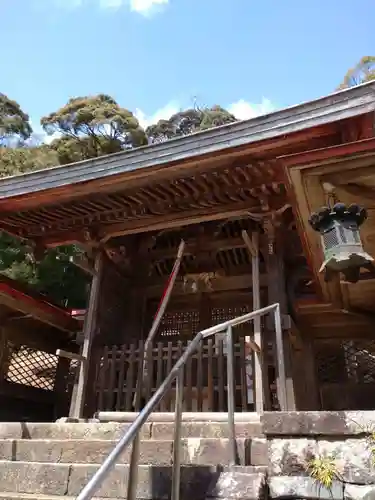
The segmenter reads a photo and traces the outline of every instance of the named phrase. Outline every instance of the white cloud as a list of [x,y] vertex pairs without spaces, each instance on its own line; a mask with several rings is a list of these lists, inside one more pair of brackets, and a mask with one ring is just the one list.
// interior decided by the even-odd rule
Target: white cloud
[[[54,2],[52,2],[54,5],[56,7],[68,9],[75,9],[83,6],[84,2],[84,0],[54,0]],[[47,2],[46,0],[39,0],[39,2],[40,6],[44,7]]]
[[57,138],[61,136],[62,135],[56,132],[54,134],[50,135],[47,134],[37,120],[30,119],[30,124],[33,130],[33,133],[31,137],[27,142],[30,145],[36,145],[44,143],[45,144],[51,144],[52,141]]
[[101,8],[106,9],[118,9],[123,6],[124,3],[123,0],[99,0],[99,4]]
[[159,109],[155,113],[148,115],[140,109],[136,108],[134,114],[143,128],[146,128],[151,125],[156,123],[160,120],[164,119],[168,119],[174,114],[178,112],[181,109],[176,102],[170,102],[165,106]]
[[154,12],[157,9],[167,5],[170,0],[35,0],[41,5],[46,5],[50,6],[51,3],[59,8],[72,9],[76,9],[82,7],[98,7],[104,10],[110,10],[114,11],[126,6],[132,11],[140,14],[144,16],[148,16]]
[[242,120],[250,119],[260,115],[266,114],[273,111],[275,109],[272,103],[269,99],[263,98],[261,103],[252,103],[248,102],[243,99],[233,103],[228,107],[228,111],[234,115],[237,119]]
[[[273,111],[275,109],[272,103],[269,99],[263,98],[260,103],[251,103],[241,99],[233,103],[227,107],[228,111],[234,115],[239,120],[244,120],[253,118],[260,115],[266,114]],[[134,113],[140,124],[144,129],[162,119],[169,119],[174,114],[183,109],[177,102],[172,101],[165,106],[157,110],[154,114],[148,115],[141,109],[137,108]]]
[[137,12],[141,14],[146,16],[153,12],[155,8],[164,6],[168,4],[170,0],[130,0],[130,9],[135,12]]

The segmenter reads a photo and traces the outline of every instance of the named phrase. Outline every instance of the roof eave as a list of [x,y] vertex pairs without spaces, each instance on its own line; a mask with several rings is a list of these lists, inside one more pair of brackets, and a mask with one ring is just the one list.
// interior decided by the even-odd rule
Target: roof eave
[[166,164],[242,146],[311,128],[350,118],[375,111],[375,81],[332,94],[322,98],[244,121],[237,122],[165,142],[107,156],[12,177],[0,179],[0,198],[10,198],[80,183],[87,182],[106,177],[128,173],[143,168],[162,166]]

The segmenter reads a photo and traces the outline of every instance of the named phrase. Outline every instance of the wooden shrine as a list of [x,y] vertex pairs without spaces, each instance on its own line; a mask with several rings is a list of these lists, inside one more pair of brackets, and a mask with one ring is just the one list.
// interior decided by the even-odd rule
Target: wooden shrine
[[[287,378],[287,404],[289,410],[352,409],[375,406],[366,396],[375,389],[375,317],[373,313],[375,277],[370,274],[355,285],[342,284],[339,279],[327,285],[318,273],[323,258],[319,240],[307,225],[308,213],[325,203],[327,178],[340,199],[354,197],[371,211],[364,244],[374,255],[373,182],[375,83],[370,83],[295,107],[158,144],[71,165],[0,180],[0,228],[33,243],[36,250],[74,242],[86,250],[86,261],[80,262],[93,276],[83,335],[82,355],[87,361],[88,384],[78,384],[77,392],[85,398],[84,415],[91,416],[98,410],[134,410],[133,398],[139,378],[144,342],[174,264],[180,240],[186,242],[179,274],[152,348],[151,367],[145,389],[146,399],[154,392],[195,333],[217,323],[271,303],[279,303],[283,316],[285,369]],[[225,338],[205,341],[186,367],[185,411],[226,411],[226,351]],[[236,329],[236,411],[253,411],[256,400],[256,376],[260,376],[254,363],[251,325]],[[279,409],[277,359],[272,321],[260,324],[262,342],[261,357],[265,409]],[[164,412],[173,410],[174,389],[159,406]],[[338,399],[338,387],[345,388],[345,398]],[[257,242],[255,253],[248,241]]]

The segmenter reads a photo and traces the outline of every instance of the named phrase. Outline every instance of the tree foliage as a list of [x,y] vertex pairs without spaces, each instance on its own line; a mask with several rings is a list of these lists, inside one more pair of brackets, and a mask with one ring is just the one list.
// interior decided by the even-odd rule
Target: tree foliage
[[137,119],[129,110],[120,107],[112,97],[102,94],[94,96],[71,98],[65,106],[47,116],[42,118],[41,122],[44,129],[49,135],[58,134],[58,138],[54,140],[51,146],[57,153],[60,163],[63,164],[113,153],[147,144],[147,138]]
[[11,141],[21,142],[29,138],[32,132],[32,130],[29,122],[29,118],[27,114],[23,112],[20,106],[16,101],[12,100],[2,93],[0,93],[0,146],[5,146]]
[[58,156],[55,150],[46,145],[36,147],[0,148],[0,177],[15,175],[43,169],[48,167],[52,167],[58,165]]
[[78,247],[72,246],[65,246],[48,250],[41,262],[35,262],[30,247],[25,243],[5,233],[0,233],[0,272],[12,279],[32,286],[38,292],[45,295],[58,304],[66,307],[79,308],[84,308],[86,301],[86,292],[88,280],[84,272],[70,263],[70,257],[81,253]]
[[[41,293],[45,294],[52,300],[62,305],[70,307],[85,307],[87,278],[82,271],[71,264],[69,257],[78,254],[80,250],[73,246],[60,248],[47,251],[42,261],[37,263],[33,260],[31,251],[27,244],[5,233],[0,233],[0,271],[9,277],[32,286]],[[0,177],[19,174],[58,165],[58,156],[56,151],[47,145],[28,146],[26,140],[30,138],[32,131],[27,114],[23,112],[18,104],[3,94],[0,94]]]
[[216,105],[209,108],[202,109],[194,108],[179,112],[173,115],[167,120],[161,120],[154,125],[152,125],[146,129],[146,133],[151,143],[164,141],[172,138],[187,135],[202,130],[222,125],[236,121],[236,117],[220,106]]
[[339,88],[342,89],[349,88],[370,81],[375,80],[375,56],[364,56],[356,65],[347,72],[342,83]]
[[[151,127],[145,132],[134,115],[126,109],[120,107],[112,97],[105,95],[100,95],[70,99],[66,105],[40,120],[46,133],[57,136],[50,145],[36,143],[30,148],[30,141],[24,142],[30,137],[31,131],[27,116],[15,102],[9,100],[0,93],[0,130],[5,138],[18,138],[17,147],[12,147],[8,141],[7,146],[0,148],[0,177],[19,174],[126,150],[152,142],[189,134],[235,121],[235,117],[219,105],[203,109],[189,109],[175,114],[168,120],[163,120]],[[35,262],[30,248],[26,242],[22,242],[4,233],[0,233],[0,271],[11,278],[33,286],[39,292],[47,295],[50,299],[68,307],[85,307],[87,284],[88,280],[86,275],[71,263],[70,257],[79,255],[80,249],[74,246],[62,247],[48,250],[41,262]]]

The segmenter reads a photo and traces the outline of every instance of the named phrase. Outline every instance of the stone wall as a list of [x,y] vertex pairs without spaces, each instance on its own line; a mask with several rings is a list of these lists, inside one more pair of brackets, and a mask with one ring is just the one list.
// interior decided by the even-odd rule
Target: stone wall
[[[266,413],[262,416],[263,430],[267,441],[268,475],[267,479],[270,499],[290,499],[375,500],[375,467],[374,463],[375,437],[375,411],[358,412],[282,412]],[[308,473],[308,464],[313,457],[333,457],[338,476],[329,491],[315,482]]]

